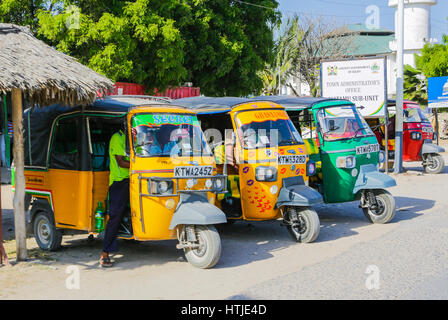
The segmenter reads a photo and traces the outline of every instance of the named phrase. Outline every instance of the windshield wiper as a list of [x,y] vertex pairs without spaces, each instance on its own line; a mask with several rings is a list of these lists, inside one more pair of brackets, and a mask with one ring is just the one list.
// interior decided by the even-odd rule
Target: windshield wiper
[[279,147],[281,145],[286,145],[291,144],[296,142],[296,140],[294,139],[286,139],[288,140],[283,140],[278,143]]
[[355,136],[354,137],[355,139],[358,135],[358,132],[362,130],[366,130],[368,128],[364,127],[362,127],[358,128],[355,132]]

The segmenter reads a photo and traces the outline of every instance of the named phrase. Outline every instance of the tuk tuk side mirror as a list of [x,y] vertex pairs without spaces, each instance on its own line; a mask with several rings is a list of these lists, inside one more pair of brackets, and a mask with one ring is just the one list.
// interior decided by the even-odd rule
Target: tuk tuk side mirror
[[320,124],[317,121],[316,123],[316,131],[317,137],[319,140],[320,145],[324,146],[325,140],[323,137],[324,133],[322,132]]

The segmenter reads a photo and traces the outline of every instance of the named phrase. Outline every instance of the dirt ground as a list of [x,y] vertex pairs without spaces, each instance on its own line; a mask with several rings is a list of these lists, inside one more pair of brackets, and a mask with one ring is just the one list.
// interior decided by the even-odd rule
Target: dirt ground
[[[98,260],[102,245],[101,240],[88,241],[87,235],[64,236],[62,249],[55,252],[42,252],[32,237],[27,240],[30,260],[15,264],[15,248],[11,185],[2,185],[3,230],[6,250],[14,265],[0,268],[0,299],[226,299],[266,281],[293,273],[329,260],[349,252],[358,245],[372,242],[386,235],[392,235],[409,221],[422,219],[434,212],[442,212],[448,204],[447,168],[437,176],[423,174],[423,168],[417,163],[405,163],[406,172],[395,177],[398,185],[390,189],[397,202],[397,215],[391,223],[384,225],[369,224],[355,202],[316,207],[321,221],[320,235],[316,242],[309,244],[297,244],[291,241],[285,227],[280,226],[279,221],[259,222],[239,222],[218,227],[222,241],[221,259],[213,269],[205,270],[194,268],[185,259],[182,251],[175,248],[176,241],[137,242],[120,240],[119,245],[120,252],[113,257],[117,263],[112,269],[99,269]],[[74,274],[79,274],[79,282],[72,282]],[[448,149],[448,140],[441,143]],[[444,153],[445,158],[448,165],[448,154]],[[446,229],[443,234],[446,240]]]

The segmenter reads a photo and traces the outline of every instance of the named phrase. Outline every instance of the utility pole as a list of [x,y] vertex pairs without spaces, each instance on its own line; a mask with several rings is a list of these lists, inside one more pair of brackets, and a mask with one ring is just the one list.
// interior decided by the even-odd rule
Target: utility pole
[[398,0],[397,23],[397,65],[396,94],[396,116],[395,131],[395,150],[394,173],[399,173],[403,172],[403,160],[402,162],[403,154],[403,80],[404,76],[403,71],[403,61],[404,39],[404,0]]
[[281,80],[280,76],[281,78],[280,71],[280,65],[279,61],[277,61],[277,65],[278,81],[278,87],[277,94],[280,95],[281,93]]

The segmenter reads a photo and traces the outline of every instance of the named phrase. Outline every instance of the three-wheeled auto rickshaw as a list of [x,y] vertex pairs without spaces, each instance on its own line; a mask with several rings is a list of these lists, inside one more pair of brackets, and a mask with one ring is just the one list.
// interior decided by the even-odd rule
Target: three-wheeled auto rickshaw
[[109,142],[112,135],[120,131],[126,135],[130,162],[130,198],[129,211],[123,218],[119,232],[119,239],[156,240],[178,239],[177,249],[184,249],[187,260],[193,265],[200,268],[210,268],[218,262],[221,250],[220,236],[213,225],[226,222],[225,214],[214,205],[216,193],[225,191],[226,176],[217,175],[214,159],[194,112],[183,107],[173,106],[162,99],[151,97],[110,96],[96,101],[93,105],[76,108],[57,106],[29,109],[24,112],[25,142],[25,167],[26,193],[32,200],[30,213],[34,234],[39,247],[45,250],[56,250],[61,244],[62,235],[80,231],[96,234],[94,212],[99,202],[105,203],[108,197],[109,177]]
[[394,197],[384,189],[396,185],[395,180],[387,175],[378,171],[378,162],[384,162],[385,157],[384,152],[381,152],[375,136],[353,103],[345,100],[322,98],[305,98],[282,96],[261,96],[253,99],[257,100],[268,100],[277,103],[285,108],[295,126],[303,137],[309,156],[317,165],[317,174],[310,178],[310,185],[318,190],[322,194],[325,203],[336,203],[360,200],[360,206],[369,221],[375,223],[386,223],[392,220],[395,214],[396,208]]
[[218,198],[220,207],[226,214],[229,221],[241,220],[262,221],[282,218],[290,234],[295,241],[306,243],[314,241],[318,237],[320,225],[319,218],[312,205],[323,202],[320,194],[308,186],[308,176],[314,172],[314,163],[309,162],[302,139],[290,120],[283,107],[271,102],[254,102],[248,99],[228,97],[215,98],[207,97],[194,97],[175,100],[176,104],[183,105],[197,112],[203,130],[215,154],[218,166],[218,172],[228,176],[228,193]]
[[[432,125],[418,104],[411,101],[404,101],[403,106],[403,162],[417,161],[421,161],[426,173],[435,174],[439,173],[443,170],[445,163],[443,156],[438,153],[445,152],[444,148],[433,143],[436,137]],[[393,161],[395,153],[395,124],[396,104],[396,100],[388,100],[388,109],[390,121],[388,127],[388,152],[389,158]],[[385,149],[385,137],[384,126],[382,126],[379,119],[375,118],[366,120],[375,134],[382,148]]]

